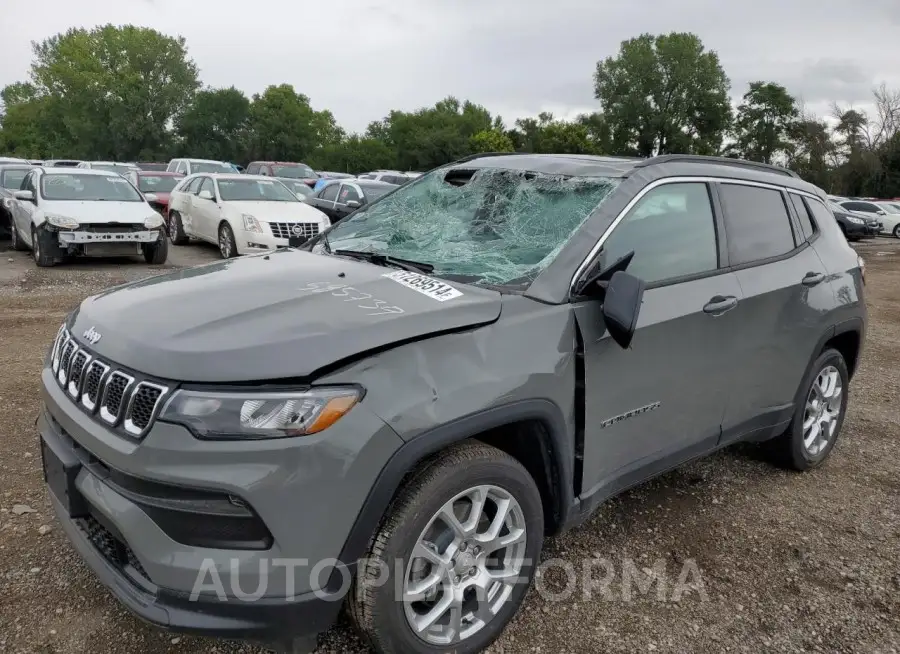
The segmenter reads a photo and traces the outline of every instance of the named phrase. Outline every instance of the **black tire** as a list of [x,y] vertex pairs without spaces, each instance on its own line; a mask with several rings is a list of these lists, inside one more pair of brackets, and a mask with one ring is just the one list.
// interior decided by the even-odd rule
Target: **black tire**
[[227,222],[222,222],[219,227],[218,242],[220,254],[223,259],[229,259],[238,255],[235,238],[232,230],[230,226]]
[[181,217],[179,213],[175,211],[170,211],[168,219],[168,233],[171,240],[174,245],[184,245],[188,243],[189,239],[184,231]]
[[[423,463],[397,494],[371,544],[368,559],[363,561],[349,598],[348,609],[350,617],[375,651],[384,654],[400,652],[407,654],[463,654],[480,652],[494,641],[517,612],[533,580],[543,543],[543,512],[540,494],[531,476],[518,461],[496,448],[476,441],[453,447]],[[412,549],[432,519],[446,502],[465,490],[484,484],[500,487],[515,498],[522,510],[526,527],[524,565],[510,597],[488,624],[466,639],[445,646],[430,644],[413,632],[407,621],[403,602],[395,597],[404,585],[394,577],[405,574]],[[387,583],[379,582],[383,569],[391,572]]]
[[47,254],[49,235],[42,227],[32,227],[31,233],[32,239],[32,255],[35,262],[38,267],[51,267],[55,265],[56,261],[52,254]]
[[27,249],[27,246],[21,239],[14,224],[13,224],[11,219],[10,224],[10,228],[11,234],[10,236],[12,249],[16,251],[23,251]]
[[168,240],[165,235],[161,230],[160,237],[155,243],[142,245],[143,254],[146,263],[153,265],[161,265],[166,263],[168,254]]
[[[802,383],[795,400],[795,412],[791,423],[786,432],[769,443],[770,450],[776,462],[781,466],[799,471],[806,471],[820,466],[827,458],[833,449],[840,434],[846,413],[849,390],[849,374],[846,363],[841,353],[834,349],[828,348],[816,359]],[[803,424],[806,417],[807,398],[811,395],[813,385],[823,370],[831,366],[838,371],[842,387],[840,402],[840,410],[833,433],[824,449],[813,456],[804,445],[804,433]]]
[[894,227],[894,228],[892,233],[894,237],[900,239],[900,224],[899,224]]

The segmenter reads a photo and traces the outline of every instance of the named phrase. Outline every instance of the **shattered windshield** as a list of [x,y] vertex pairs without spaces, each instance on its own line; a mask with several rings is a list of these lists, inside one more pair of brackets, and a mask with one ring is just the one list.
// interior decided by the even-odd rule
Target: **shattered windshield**
[[572,177],[494,168],[471,170],[455,168],[436,170],[400,188],[389,196],[340,222],[326,233],[331,252],[338,249],[372,252],[432,264],[435,276],[457,276],[468,282],[498,285],[528,284],[549,265],[575,231],[616,186],[618,179],[596,177]]

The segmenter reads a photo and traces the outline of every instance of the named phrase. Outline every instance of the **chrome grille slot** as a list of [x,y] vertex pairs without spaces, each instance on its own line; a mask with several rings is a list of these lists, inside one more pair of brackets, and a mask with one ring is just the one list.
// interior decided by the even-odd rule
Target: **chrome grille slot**
[[66,394],[83,410],[95,416],[108,427],[133,438],[140,438],[149,430],[161,407],[170,392],[171,387],[142,378],[95,357],[88,348],[81,348],[64,327],[57,336],[51,349],[50,364],[58,383]]
[[319,227],[318,223],[274,223],[269,223],[272,233],[275,238],[287,239],[294,235],[292,231],[294,227],[300,227],[302,232],[296,236],[301,236],[311,238],[318,235],[319,231]]
[[125,415],[124,429],[131,435],[139,435],[145,431],[155,416],[155,412],[161,398],[169,388],[149,382],[143,381],[137,384],[131,395]]
[[112,372],[109,376],[104,387],[103,396],[100,407],[100,417],[109,424],[115,425],[121,416],[122,410],[127,401],[127,393],[134,381],[134,378],[117,370]]
[[72,398],[78,398],[85,369],[91,357],[85,350],[80,350],[72,356],[71,361],[68,378],[67,391]]
[[74,340],[70,337],[62,348],[57,375],[57,379],[61,385],[65,386],[68,378],[68,372],[72,357],[78,348]]
[[90,363],[84,376],[83,390],[81,398],[82,405],[91,412],[95,410],[100,399],[102,388],[102,384],[106,375],[109,370],[109,366],[99,361],[95,360]]
[[59,366],[59,359],[62,347],[68,337],[68,334],[64,327],[61,327],[55,339],[51,352],[51,367],[54,375],[58,372]]

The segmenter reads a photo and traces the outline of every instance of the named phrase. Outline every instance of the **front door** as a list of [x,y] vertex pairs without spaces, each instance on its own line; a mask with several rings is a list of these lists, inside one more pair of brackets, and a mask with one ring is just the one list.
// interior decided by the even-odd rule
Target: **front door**
[[34,172],[30,172],[23,180],[20,190],[27,190],[33,192],[33,201],[15,200],[12,206],[11,213],[13,223],[12,228],[17,229],[17,233],[21,240],[33,246],[31,236],[32,216],[37,207],[38,197],[38,191],[36,182],[37,176]]
[[732,333],[738,328],[734,310],[743,298],[736,276],[724,270],[717,231],[721,231],[720,220],[713,213],[709,186],[702,182],[661,184],[647,192],[607,237],[601,255],[605,266],[634,251],[628,271],[648,283],[635,335],[628,350],[621,349],[606,333],[599,300],[587,300],[577,303],[575,312],[584,347],[585,401],[582,497],[611,494],[716,446],[730,393],[729,381],[734,372],[728,363]]

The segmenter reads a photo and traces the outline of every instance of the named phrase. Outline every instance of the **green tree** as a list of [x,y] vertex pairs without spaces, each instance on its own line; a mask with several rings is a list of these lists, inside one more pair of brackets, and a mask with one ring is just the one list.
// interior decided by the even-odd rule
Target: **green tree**
[[789,137],[800,114],[794,97],[790,95],[785,87],[775,83],[757,81],[750,83],[749,88],[738,108],[733,131],[735,142],[731,148],[732,152],[745,159],[772,164],[775,157],[786,158],[791,152],[793,143]]
[[356,174],[379,169],[392,169],[396,167],[396,153],[382,140],[354,134],[339,140],[326,143],[320,148],[316,152],[307,163],[318,170],[323,170]]
[[569,122],[555,119],[552,113],[542,112],[535,118],[518,119],[512,134],[517,150],[526,152],[556,154],[590,154],[596,151],[595,145],[591,138],[590,125],[581,121]]
[[33,45],[34,58],[30,74],[38,97],[52,97],[66,106],[62,123],[71,145],[69,156],[89,158],[139,159],[159,156],[168,149],[170,122],[187,107],[199,85],[197,67],[188,57],[184,38],[169,37],[149,28],[106,25],[89,31],[74,28]]
[[244,158],[247,148],[247,129],[250,112],[250,100],[239,90],[234,87],[203,90],[197,93],[192,104],[175,121],[175,133],[179,140],[178,148],[181,154],[224,161],[238,161]]
[[493,118],[488,110],[471,102],[461,102],[453,97],[448,97],[429,108],[424,108],[414,112],[391,111],[387,117],[369,125],[366,136],[382,140],[397,153],[397,167],[406,170],[428,170],[471,153],[471,137],[480,132],[493,129],[502,129],[502,121]]
[[514,146],[512,140],[504,131],[497,129],[491,129],[487,130],[483,130],[473,135],[470,140],[470,152],[475,153],[502,152],[514,152]]
[[65,107],[61,105],[59,99],[48,96],[38,96],[35,87],[28,83],[14,83],[0,91],[3,112],[0,118],[0,152],[28,158],[48,158],[67,150],[69,143],[68,135],[65,130]]
[[731,117],[729,95],[730,83],[715,52],[706,50],[696,34],[674,33],[656,36],[645,34],[623,42],[618,54],[598,62],[594,78],[595,92],[614,136],[613,145],[617,153],[645,156],[668,153],[686,153],[709,154],[719,151]]
[[788,151],[788,167],[795,171],[804,179],[829,191],[833,191],[830,164],[835,152],[835,148],[828,125],[814,116],[805,116],[793,122],[787,134],[793,144]]
[[329,110],[317,111],[312,108],[308,96],[295,91],[291,84],[282,84],[277,86],[270,86],[261,94],[256,94],[250,107],[251,159],[289,161],[304,161],[325,144],[338,141],[343,134]]

